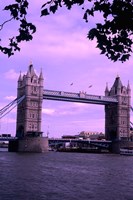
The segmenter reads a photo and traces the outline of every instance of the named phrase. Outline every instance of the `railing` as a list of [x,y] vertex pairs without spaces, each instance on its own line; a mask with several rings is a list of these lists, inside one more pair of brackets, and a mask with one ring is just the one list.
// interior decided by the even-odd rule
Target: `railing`
[[51,142],[82,142],[95,143],[110,144],[113,142],[110,140],[94,140],[86,139],[82,139],[76,138],[78,139],[74,138],[76,139],[62,138],[49,138],[48,141]]

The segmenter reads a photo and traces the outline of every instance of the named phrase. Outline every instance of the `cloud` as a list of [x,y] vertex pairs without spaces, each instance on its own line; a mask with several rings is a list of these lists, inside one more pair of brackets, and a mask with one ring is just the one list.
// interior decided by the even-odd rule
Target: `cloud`
[[15,98],[16,100],[16,96],[6,96],[5,99],[13,101]]
[[[32,48],[37,50],[40,57],[41,57],[45,55],[46,60],[49,56],[52,57],[54,59],[61,60],[71,58],[78,59],[85,59],[87,55],[89,57],[96,54],[100,51],[96,48],[95,49],[96,43],[95,41],[90,41],[84,37],[86,37],[87,36],[81,33],[83,31],[73,33],[72,32],[70,37],[70,33],[58,32],[55,29],[52,34],[46,33],[40,32],[42,33],[38,33],[38,39],[34,38],[34,43],[28,43],[24,44],[24,42],[21,46],[21,53],[24,57],[27,53],[26,54],[27,50],[29,52],[28,56],[35,58],[36,56],[36,51],[31,51]],[[45,36],[45,37],[42,36],[46,35]],[[56,37],[54,36],[55,34],[56,36]]]
[[[57,102],[53,101],[55,102],[49,102],[47,105],[46,103],[44,104],[43,113],[46,114],[51,115],[57,119],[61,117],[66,117],[64,116],[71,118],[69,117],[74,117],[78,118],[82,115],[83,117],[89,114],[93,116],[94,117],[98,116],[101,113],[103,113],[103,106],[96,105],[92,104],[79,103],[67,102]],[[96,116],[92,113],[95,111],[97,113]]]
[[11,70],[7,71],[4,75],[6,79],[17,80],[19,76],[19,73],[15,72],[15,70],[13,69],[9,69]]
[[93,108],[96,106],[94,104],[86,103],[75,103],[74,101],[73,106],[79,108],[80,108],[84,110],[85,108],[85,111],[88,107],[88,109]]
[[[76,125],[77,127],[79,123],[79,127],[80,126],[84,127],[86,131],[94,130],[95,131],[102,129],[104,129],[105,124],[103,123],[105,123],[105,119],[104,118],[101,118],[97,119],[88,119],[84,120],[86,119],[82,120],[73,120],[71,123]],[[97,123],[97,127],[96,125]]]
[[[4,73],[4,77],[7,79],[13,80],[17,81],[19,77],[20,73],[19,71],[19,73],[14,70],[15,69],[10,69],[10,70]],[[37,76],[39,77],[40,73],[39,70],[38,70],[34,68],[34,70]],[[13,100],[13,97],[15,100],[16,96],[15,98],[12,96],[8,97],[7,95],[6,99]],[[27,71],[21,71],[21,74],[22,76],[27,74]],[[44,79],[45,81],[45,76]],[[27,69],[28,71],[28,68]],[[40,69],[41,71],[41,68]]]
[[71,110],[65,110],[63,111],[58,111],[57,113],[58,117],[60,114],[60,116],[67,115],[75,115],[76,114],[75,111]]
[[[33,57],[37,55],[35,50],[37,50],[39,55],[47,58],[49,55],[57,59],[69,58],[82,59],[86,58],[86,56],[90,57],[96,54],[100,51],[95,47],[96,45],[96,41],[90,41],[87,38],[88,27],[87,27],[85,22],[83,21],[82,16],[81,9],[73,9],[73,10],[69,12],[69,11],[62,8],[62,10],[53,15],[52,14],[48,17],[45,17],[39,18],[33,15],[37,29],[37,31],[33,37],[33,41],[27,43],[23,42],[21,45],[21,54],[28,56],[27,55],[27,51],[29,57]],[[72,20],[68,20],[68,18],[70,19]],[[31,49],[35,49],[34,51]]]
[[55,111],[54,109],[43,108],[42,111],[43,114],[52,115],[56,112]]
[[5,117],[1,119],[0,118],[1,123],[5,124],[10,123],[16,123],[16,119],[14,118],[9,117]]

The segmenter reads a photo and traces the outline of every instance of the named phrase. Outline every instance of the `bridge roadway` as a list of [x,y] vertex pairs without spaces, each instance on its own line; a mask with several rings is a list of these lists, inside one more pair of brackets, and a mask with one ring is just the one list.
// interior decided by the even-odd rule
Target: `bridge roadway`
[[109,97],[96,95],[92,95],[85,93],[87,92],[82,92],[76,93],[60,91],[48,90],[44,90],[43,93],[43,99],[52,100],[64,101],[73,102],[84,103],[99,104],[103,105],[110,104],[110,103],[117,104],[118,102],[118,100],[114,97]]
[[91,144],[95,146],[100,147],[109,148],[109,147],[112,143],[112,141],[100,140],[96,140],[80,139],[70,139],[54,138],[50,138],[49,141],[49,146],[56,145],[64,144],[65,143],[69,142],[69,143],[88,144],[88,145]]

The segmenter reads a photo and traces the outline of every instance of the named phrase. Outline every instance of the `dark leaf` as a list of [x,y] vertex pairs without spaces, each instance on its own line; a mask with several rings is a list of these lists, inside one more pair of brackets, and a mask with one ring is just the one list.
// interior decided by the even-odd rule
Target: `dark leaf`
[[35,25],[34,26],[31,22],[29,25],[31,30],[32,30],[32,34],[36,32],[36,28]]
[[87,12],[85,12],[83,18],[83,20],[84,18],[86,22],[88,22],[87,17]]
[[47,5],[52,3],[52,1],[49,1],[47,2],[40,7],[43,8]]
[[130,55],[131,54],[126,54],[121,57],[121,61],[124,62],[129,59]]
[[58,8],[56,4],[55,5],[50,7],[50,11],[54,13],[56,12],[57,8]]
[[98,32],[96,28],[94,28],[90,30],[88,34],[88,38],[91,40],[93,40],[95,36],[96,37],[98,33]]
[[94,10],[92,9],[88,9],[87,11],[89,15],[94,16]]
[[19,3],[22,1],[20,0],[14,0]]
[[41,11],[41,16],[45,16],[50,14],[49,13],[47,9],[45,9]]

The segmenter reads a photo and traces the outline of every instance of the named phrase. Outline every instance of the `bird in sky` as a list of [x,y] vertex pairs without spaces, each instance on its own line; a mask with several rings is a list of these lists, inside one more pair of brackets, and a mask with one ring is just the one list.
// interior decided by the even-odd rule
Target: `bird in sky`
[[91,85],[90,84],[88,88],[91,88],[93,86]]
[[74,84],[72,83],[69,85],[72,86]]

